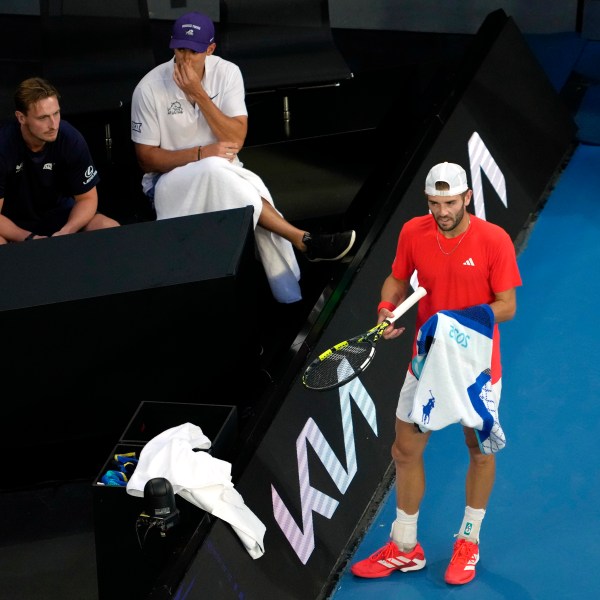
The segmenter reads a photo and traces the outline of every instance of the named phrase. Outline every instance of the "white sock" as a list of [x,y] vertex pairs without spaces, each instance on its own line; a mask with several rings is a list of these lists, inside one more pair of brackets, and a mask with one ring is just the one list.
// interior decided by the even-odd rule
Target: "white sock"
[[466,539],[475,543],[479,543],[479,538],[481,525],[486,512],[485,509],[474,509],[468,506],[466,506],[462,523],[457,537]]
[[412,515],[408,515],[402,509],[396,508],[397,515],[396,519],[392,524],[390,536],[401,551],[406,552],[413,550],[417,543],[417,523],[419,512]]

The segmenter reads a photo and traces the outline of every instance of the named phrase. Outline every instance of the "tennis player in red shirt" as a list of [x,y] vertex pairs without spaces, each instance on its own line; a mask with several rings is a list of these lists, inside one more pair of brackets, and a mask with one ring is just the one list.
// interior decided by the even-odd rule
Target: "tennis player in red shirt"
[[[511,237],[500,227],[470,214],[467,209],[472,198],[465,171],[459,164],[445,162],[434,166],[426,177],[425,192],[430,214],[410,219],[401,229],[391,273],[383,283],[377,321],[382,322],[410,293],[410,280],[416,270],[418,283],[429,292],[418,303],[416,331],[432,316],[441,310],[459,310],[481,304],[488,304],[494,313],[494,323],[491,377],[487,392],[493,395],[497,407],[500,400],[502,381],[498,324],[513,318],[516,311],[516,288],[522,284]],[[369,557],[354,564],[351,569],[353,575],[370,578],[386,577],[396,570],[404,572],[422,569],[426,563],[424,551],[417,539],[417,525],[420,504],[425,490],[425,473],[423,455],[431,432],[421,432],[409,418],[418,381],[409,364],[396,411],[395,439],[392,448],[392,456],[395,464],[397,517],[392,524],[389,543]],[[479,541],[480,529],[495,479],[495,455],[482,453],[474,430],[464,426],[465,441],[469,455],[469,465],[466,476],[466,505],[463,520],[456,536],[452,557],[445,573],[445,581],[449,584],[465,584],[474,578],[476,565],[479,559]],[[389,327],[384,334],[385,339],[397,338],[405,329]]]

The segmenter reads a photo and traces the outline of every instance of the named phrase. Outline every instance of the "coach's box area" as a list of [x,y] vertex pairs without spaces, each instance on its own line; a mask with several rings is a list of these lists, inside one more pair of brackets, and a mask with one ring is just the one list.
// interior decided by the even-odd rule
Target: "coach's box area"
[[[256,274],[251,207],[159,221],[132,224],[112,229],[0,246],[0,329],[2,333],[2,384],[4,389],[1,444],[4,457],[19,457],[5,462],[4,477],[11,485],[65,477],[61,470],[69,470],[69,479],[95,475],[142,400],[212,404],[242,404],[247,401],[249,381],[258,364],[259,352],[255,332],[255,283]],[[231,340],[223,304],[243,297],[245,335]]]
[[[236,406],[146,401],[140,404],[92,485],[96,558],[99,600],[131,600],[167,597],[161,595],[161,590],[169,589],[178,582],[214,521],[206,512],[178,495],[174,496],[175,506],[180,514],[162,535],[160,523],[143,526],[142,514],[152,515],[150,500],[128,494],[125,486],[105,486],[103,479],[109,470],[115,469],[115,455],[131,455],[138,460],[146,443],[164,431],[188,423],[196,424],[211,442],[211,447],[207,451],[217,459],[231,461],[235,449],[238,423]],[[115,585],[115,565],[127,565]],[[166,498],[160,497],[154,500],[158,506],[170,505]],[[149,594],[156,589],[156,596]]]

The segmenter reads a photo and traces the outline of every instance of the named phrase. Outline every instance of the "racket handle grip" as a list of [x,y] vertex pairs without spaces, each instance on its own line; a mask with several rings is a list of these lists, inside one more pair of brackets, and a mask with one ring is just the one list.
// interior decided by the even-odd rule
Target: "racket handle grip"
[[391,323],[395,322],[398,318],[406,312],[415,304],[428,293],[424,288],[419,286],[413,293],[409,296],[393,311],[393,315],[387,319]]

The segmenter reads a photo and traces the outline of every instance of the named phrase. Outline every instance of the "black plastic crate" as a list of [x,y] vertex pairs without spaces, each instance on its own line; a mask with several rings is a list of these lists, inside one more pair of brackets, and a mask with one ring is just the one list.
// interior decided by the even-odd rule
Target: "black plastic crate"
[[175,499],[180,515],[180,521],[163,536],[153,534],[148,538],[140,537],[138,526],[140,514],[145,510],[144,499],[128,494],[125,486],[111,486],[102,484],[101,480],[105,473],[115,467],[114,455],[134,452],[137,459],[147,442],[166,430],[189,422],[201,428],[212,444],[209,452],[218,459],[227,460],[233,455],[238,431],[236,406],[203,404],[143,401],[139,406],[93,483],[93,502],[99,600],[144,600],[156,586],[171,586],[178,582],[210,529],[213,519],[209,514],[177,495]]
[[144,444],[167,429],[181,425],[188,422],[198,426],[207,437],[211,440],[212,446],[210,450],[211,454],[226,461],[232,456],[238,432],[237,410],[236,406],[224,405],[162,402],[144,401],[140,405],[125,430],[120,441],[121,444]]

